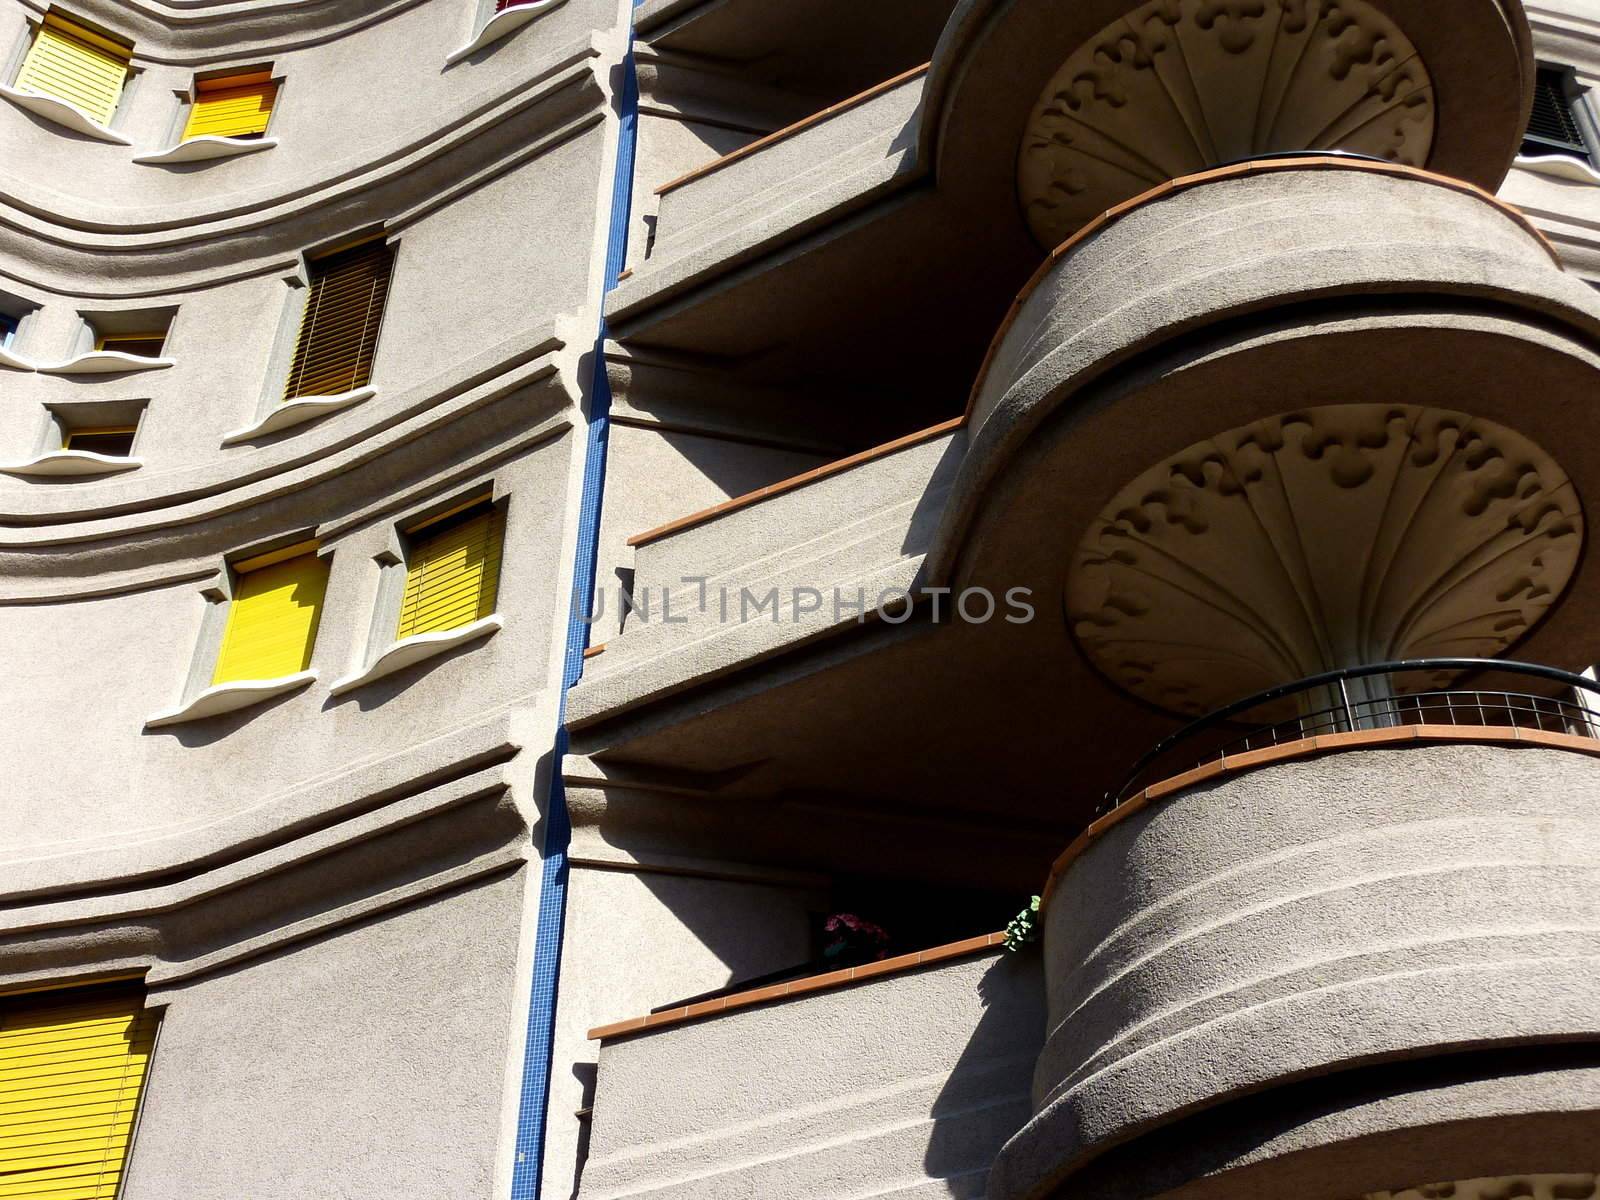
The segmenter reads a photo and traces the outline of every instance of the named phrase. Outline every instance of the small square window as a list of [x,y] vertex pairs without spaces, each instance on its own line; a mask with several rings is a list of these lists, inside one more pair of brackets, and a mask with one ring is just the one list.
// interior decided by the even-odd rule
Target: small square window
[[397,640],[421,634],[447,631],[465,626],[494,613],[497,599],[504,527],[504,505],[495,505],[488,496],[480,496],[406,529],[406,575],[395,634]]
[[68,431],[63,438],[63,449],[95,453],[110,457],[130,457],[136,430],[134,426],[118,426],[117,427],[91,428]]
[[197,80],[194,86],[194,97],[183,134],[183,140],[206,136],[240,139],[257,139],[264,136],[270,122],[278,91],[278,83],[273,78],[269,67]]
[[1592,156],[1577,109],[1580,93],[1570,70],[1556,67],[1540,67],[1537,73],[1533,106],[1521,153],[1531,156],[1563,154],[1591,162]]

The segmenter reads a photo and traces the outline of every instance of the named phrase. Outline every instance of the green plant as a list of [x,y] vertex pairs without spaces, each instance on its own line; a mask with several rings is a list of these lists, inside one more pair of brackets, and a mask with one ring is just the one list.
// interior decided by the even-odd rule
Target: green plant
[[1039,920],[1041,897],[1035,894],[1027,906],[1009,923],[1005,931],[1005,948],[1012,953],[1020,952],[1023,947],[1037,941],[1040,933]]

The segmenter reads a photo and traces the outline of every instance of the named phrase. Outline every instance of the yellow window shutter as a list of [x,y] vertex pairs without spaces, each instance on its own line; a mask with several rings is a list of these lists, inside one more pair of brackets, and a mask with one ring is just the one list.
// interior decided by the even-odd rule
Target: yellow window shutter
[[496,603],[503,534],[503,509],[481,504],[415,532],[409,554],[406,582],[396,638],[457,628],[492,614]]
[[393,266],[393,246],[374,240],[313,262],[305,307],[284,397],[335,395],[365,386],[369,382]]
[[314,554],[312,544],[304,544],[237,565],[237,582],[212,683],[279,678],[306,670],[310,663],[328,576],[328,563]]
[[183,136],[184,140],[205,135],[235,138],[258,136],[266,131],[276,96],[277,86],[265,71],[199,82]]
[[145,1009],[142,988],[113,985],[30,994],[0,1001],[0,1197],[27,1197],[31,1200],[114,1200],[122,1175],[158,1023],[155,1013]]
[[108,123],[116,109],[128,71],[131,49],[53,14],[44,19],[25,58],[16,83],[17,89],[50,96],[73,104],[102,125]]

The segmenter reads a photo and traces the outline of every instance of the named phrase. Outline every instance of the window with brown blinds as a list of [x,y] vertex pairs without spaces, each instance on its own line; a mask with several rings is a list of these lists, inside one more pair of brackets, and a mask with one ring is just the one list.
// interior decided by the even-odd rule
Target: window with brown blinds
[[1537,73],[1533,106],[1521,153],[1532,155],[1566,154],[1591,162],[1591,153],[1575,110],[1575,100],[1568,72],[1560,68],[1540,67]]
[[362,387],[369,383],[392,273],[394,254],[392,245],[375,239],[311,262],[311,278],[284,398],[336,395]]
[[0,1197],[27,1197],[31,1200],[115,1200],[123,1174],[158,1023],[156,1014],[144,1007],[144,989],[136,985],[102,985],[0,997]]

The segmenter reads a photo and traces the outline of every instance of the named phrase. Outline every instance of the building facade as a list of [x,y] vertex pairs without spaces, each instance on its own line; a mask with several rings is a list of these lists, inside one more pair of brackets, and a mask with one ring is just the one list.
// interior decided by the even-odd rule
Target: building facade
[[1599,491],[1600,5],[1590,0],[480,0],[7,0],[0,7],[0,610],[5,786],[0,787],[0,1197],[1072,1198],[1579,1199],[1600,1195],[1600,701],[1587,516]]

